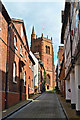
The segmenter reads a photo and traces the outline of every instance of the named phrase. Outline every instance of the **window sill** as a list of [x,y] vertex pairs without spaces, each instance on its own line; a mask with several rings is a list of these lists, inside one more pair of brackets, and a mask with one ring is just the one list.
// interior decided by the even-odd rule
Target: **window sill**
[[20,56],[23,57],[23,56],[20,52]]
[[19,49],[15,46],[13,47],[17,50]]
[[17,84],[17,81],[13,81],[13,83]]
[[27,62],[27,60],[23,60],[26,62]]

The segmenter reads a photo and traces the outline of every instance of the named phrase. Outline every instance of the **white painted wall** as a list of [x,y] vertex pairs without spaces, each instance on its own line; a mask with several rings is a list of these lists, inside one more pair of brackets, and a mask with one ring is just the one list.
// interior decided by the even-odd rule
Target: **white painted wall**
[[35,62],[34,69],[34,86],[37,86],[38,88],[38,79],[39,81],[38,74],[38,60],[30,50],[30,54]]
[[70,80],[66,80],[66,100],[71,100],[71,92],[67,91],[70,89]]
[[75,83],[76,95],[76,110],[79,111],[80,111],[80,89],[78,87],[80,84],[80,65],[75,65]]
[[75,84],[75,73],[72,71],[70,75],[70,80],[71,92],[71,104],[76,104],[76,97]]

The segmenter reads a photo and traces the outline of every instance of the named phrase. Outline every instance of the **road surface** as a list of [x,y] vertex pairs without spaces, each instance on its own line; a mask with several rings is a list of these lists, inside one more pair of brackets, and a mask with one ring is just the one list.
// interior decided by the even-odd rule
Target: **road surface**
[[32,102],[17,112],[15,113],[11,116],[8,118],[57,118],[55,119],[61,118],[65,118],[65,120],[66,120],[66,117],[64,113],[57,97],[56,93],[52,92],[46,92],[44,93],[39,97],[35,100],[32,101],[34,102]]

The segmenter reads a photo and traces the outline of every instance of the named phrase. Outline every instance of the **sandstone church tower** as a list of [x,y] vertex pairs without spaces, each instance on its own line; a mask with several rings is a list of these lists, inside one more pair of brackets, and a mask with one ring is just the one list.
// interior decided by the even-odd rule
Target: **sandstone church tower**
[[42,63],[43,63],[46,73],[46,90],[52,90],[54,87],[54,73],[55,69],[54,62],[54,55],[52,42],[52,38],[50,39],[49,40],[47,35],[47,38],[43,36],[43,32],[42,35],[42,36],[38,38],[37,39],[37,35],[35,38],[35,33],[34,28],[33,26],[31,37],[31,51],[34,53],[39,52],[39,55]]

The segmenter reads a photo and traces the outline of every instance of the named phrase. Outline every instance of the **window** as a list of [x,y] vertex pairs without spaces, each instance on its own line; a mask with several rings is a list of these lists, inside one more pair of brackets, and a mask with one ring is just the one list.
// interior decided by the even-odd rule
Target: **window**
[[16,63],[14,61],[13,66],[13,82],[16,83],[17,83],[16,80]]
[[47,49],[49,55],[50,53],[50,47],[48,45],[48,51]]
[[22,44],[20,47],[20,55],[23,56],[22,51]]
[[76,12],[75,20],[76,18],[76,29],[78,26],[78,9]]
[[17,39],[15,35],[14,37],[14,46],[16,50],[17,48]]
[[29,68],[31,68],[31,62],[29,60]]
[[24,86],[26,86],[26,70],[24,73]]
[[33,64],[32,66],[32,73],[33,71]]
[[48,46],[46,46],[46,53],[49,54],[50,54],[50,47]]
[[47,45],[46,47],[46,54],[47,52]]
[[23,36],[23,29],[21,25],[21,39]]
[[26,58],[26,51],[25,54],[25,63],[27,59]]

